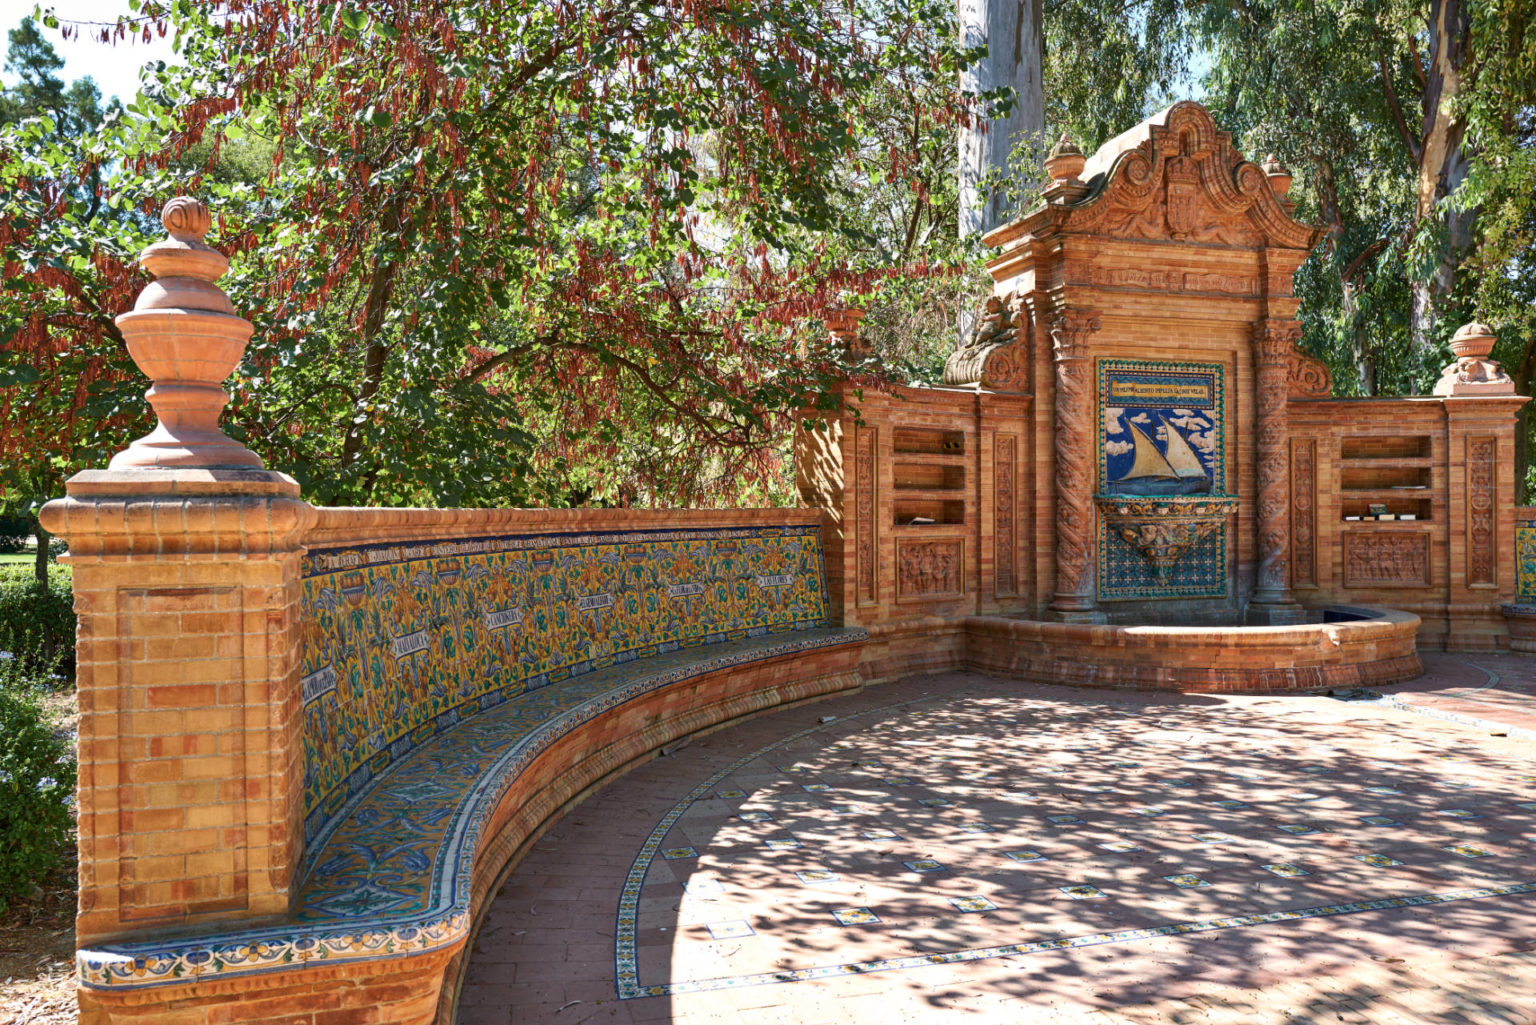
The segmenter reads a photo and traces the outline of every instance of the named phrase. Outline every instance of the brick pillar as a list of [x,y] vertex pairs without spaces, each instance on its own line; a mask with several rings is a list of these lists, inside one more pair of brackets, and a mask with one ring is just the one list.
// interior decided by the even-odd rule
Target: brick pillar
[[74,576],[80,720],[78,944],[82,947],[230,918],[246,921],[280,917],[292,908],[301,853],[302,750],[300,728],[298,603],[302,538],[316,516],[290,477],[263,469],[260,459],[219,432],[217,420],[226,397],[219,384],[238,361],[251,330],[212,283],[228,264],[201,240],[209,219],[201,204],[177,198],[161,217],[172,237],[147,248],[140,259],[157,279],[141,295],[134,311],[117,318],[136,363],[155,381],[148,394],[161,420],[155,431],[113,459],[110,469],[79,473],[41,515],[48,530],[67,539]]
[[1055,372],[1054,429],[1056,536],[1056,588],[1049,610],[1053,619],[1071,622],[1103,622],[1103,614],[1096,610],[1096,526],[1093,496],[1096,486],[1095,449],[1095,384],[1088,342],[1101,323],[1098,311],[1067,309],[1056,311],[1051,322]]
[[1256,522],[1258,537],[1258,570],[1248,618],[1251,622],[1278,623],[1298,621],[1302,613],[1290,590],[1288,555],[1290,533],[1289,504],[1289,432],[1287,407],[1290,367],[1301,327],[1292,319],[1265,319],[1255,324],[1253,334],[1256,404]]

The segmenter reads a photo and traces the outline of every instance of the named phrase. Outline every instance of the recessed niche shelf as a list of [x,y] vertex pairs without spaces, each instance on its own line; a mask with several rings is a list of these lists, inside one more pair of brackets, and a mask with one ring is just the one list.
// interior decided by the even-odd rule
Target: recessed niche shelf
[[927,527],[962,525],[965,521],[966,468],[964,431],[934,429],[898,428],[893,431],[892,490],[893,526],[921,529]]
[[1365,459],[1380,460],[1415,459],[1431,457],[1431,438],[1427,435],[1402,435],[1398,436],[1367,436],[1345,437],[1341,439],[1341,458],[1345,460]]
[[[1340,439],[1339,491],[1341,519],[1349,523],[1402,522],[1405,515],[1414,517],[1409,522],[1429,522],[1432,512],[1432,438],[1427,435],[1344,437]],[[1390,516],[1390,520],[1375,519],[1382,514]]]
[[893,434],[893,447],[896,454],[922,454],[963,456],[965,449],[965,435],[963,431],[909,428],[896,428]]

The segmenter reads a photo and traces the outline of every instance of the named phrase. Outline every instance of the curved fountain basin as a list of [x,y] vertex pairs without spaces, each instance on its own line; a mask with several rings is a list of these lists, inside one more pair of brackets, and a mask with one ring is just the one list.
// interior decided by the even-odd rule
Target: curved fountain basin
[[1160,690],[1190,693],[1256,693],[1301,692],[1385,685],[1415,678],[1423,672],[1415,641],[1420,619],[1415,614],[1384,608],[1360,606],[1332,606],[1316,614],[1321,621],[1279,626],[1086,625],[978,615],[965,619],[967,665],[981,672],[1045,683],[1133,690]]

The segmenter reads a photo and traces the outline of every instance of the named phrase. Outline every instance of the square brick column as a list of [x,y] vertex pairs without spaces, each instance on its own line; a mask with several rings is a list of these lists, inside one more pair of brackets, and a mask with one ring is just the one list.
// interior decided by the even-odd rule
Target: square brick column
[[276,918],[288,914],[300,879],[303,756],[301,740],[299,590],[302,536],[316,516],[290,477],[264,470],[153,469],[85,472],[70,480],[67,497],[44,508],[46,528],[68,540],[74,578],[80,719],[78,945],[84,946],[227,919]]

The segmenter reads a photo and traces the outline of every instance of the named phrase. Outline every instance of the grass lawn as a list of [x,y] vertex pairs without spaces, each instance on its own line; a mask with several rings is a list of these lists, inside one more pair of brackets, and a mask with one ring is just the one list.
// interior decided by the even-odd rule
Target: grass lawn
[[35,555],[30,552],[24,552],[20,553],[0,553],[0,565],[11,564],[31,564],[35,562]]

